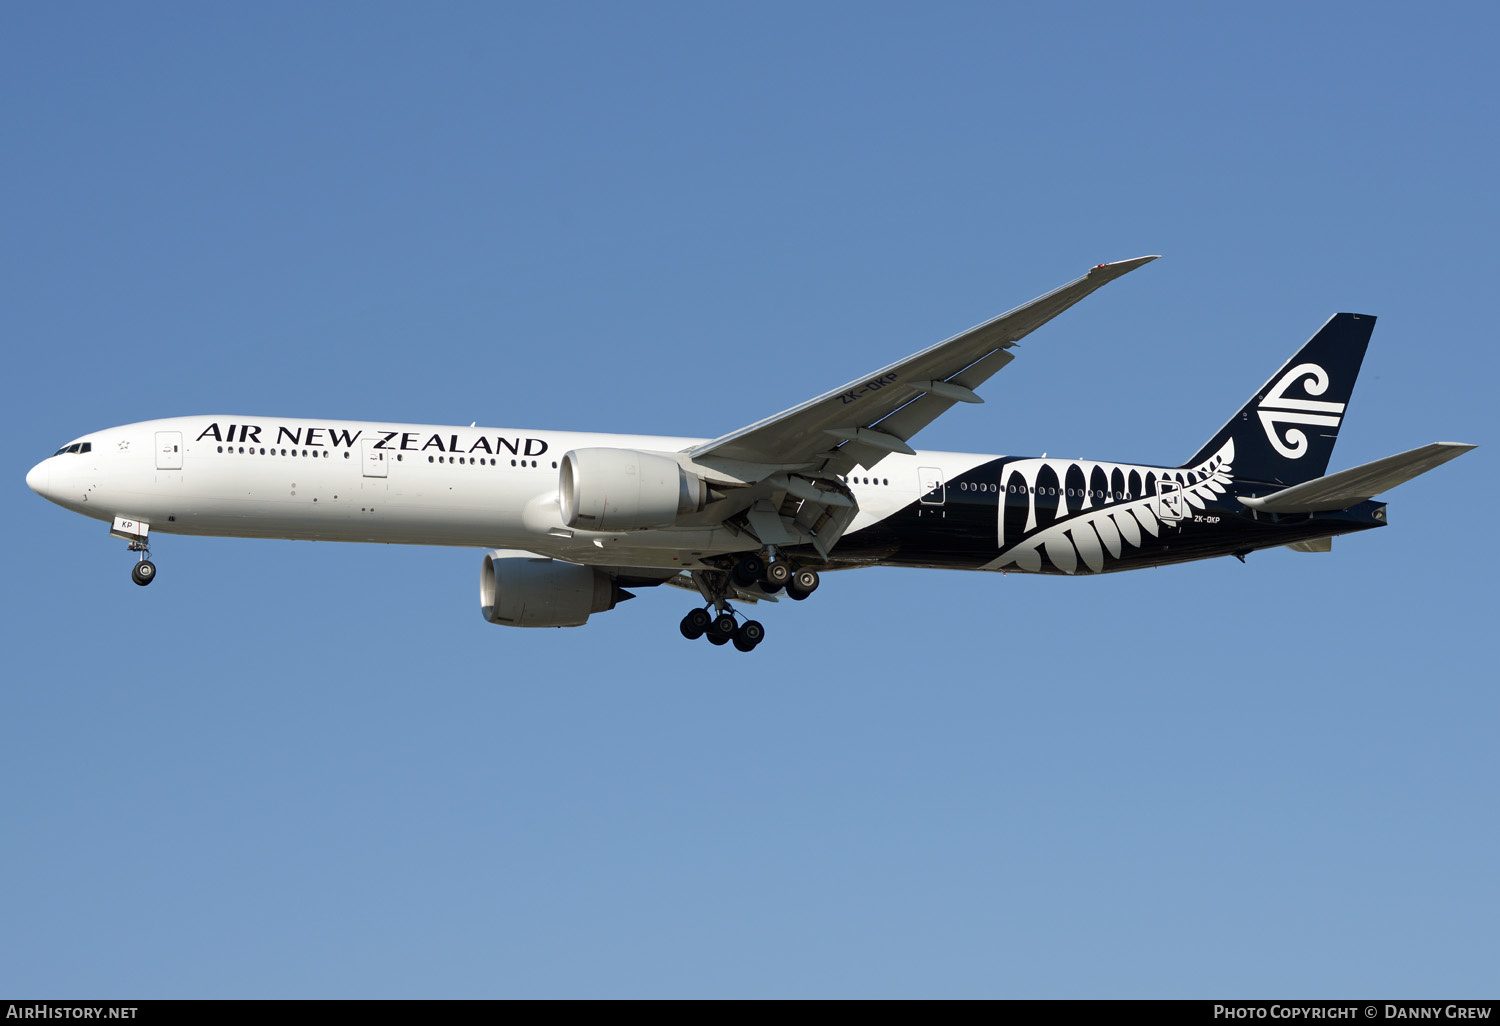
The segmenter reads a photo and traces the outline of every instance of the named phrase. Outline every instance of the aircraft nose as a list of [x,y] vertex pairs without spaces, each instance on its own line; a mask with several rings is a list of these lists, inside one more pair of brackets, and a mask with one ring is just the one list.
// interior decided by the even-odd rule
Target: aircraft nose
[[41,495],[46,496],[50,474],[50,460],[44,460],[32,468],[27,474],[26,483],[32,490]]

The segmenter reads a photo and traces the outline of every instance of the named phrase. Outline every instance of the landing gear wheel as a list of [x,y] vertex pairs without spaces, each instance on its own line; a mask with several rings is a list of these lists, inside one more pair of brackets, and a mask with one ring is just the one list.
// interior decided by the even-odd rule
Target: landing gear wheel
[[744,555],[733,568],[732,574],[736,583],[742,586],[749,586],[758,582],[766,571],[765,561],[757,554],[752,553]]
[[769,591],[778,591],[790,583],[793,573],[791,566],[784,562],[779,561],[767,565],[763,578],[763,583]]
[[812,592],[816,590],[820,582],[819,576],[816,571],[809,569],[799,569],[792,577],[786,588],[788,596],[794,600],[799,601],[805,600]]
[[133,582],[140,586],[148,586],[155,577],[156,567],[148,560],[141,560],[133,568],[131,574]]
[[749,652],[764,640],[765,632],[762,624],[754,620],[750,620],[739,627],[734,634],[733,641],[736,648],[742,652]]
[[681,620],[680,629],[683,636],[690,640],[695,640],[703,635],[713,623],[712,618],[706,609],[693,609]]
[[[719,615],[712,620],[704,632],[709,641],[716,646],[728,643],[733,636],[738,625],[733,615],[727,612]],[[706,610],[699,610],[704,616],[708,615]]]

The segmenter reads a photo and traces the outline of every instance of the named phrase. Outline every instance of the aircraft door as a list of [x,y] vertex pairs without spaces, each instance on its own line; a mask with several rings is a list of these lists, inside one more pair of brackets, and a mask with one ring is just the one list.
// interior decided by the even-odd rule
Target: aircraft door
[[183,465],[182,438],[182,433],[175,431],[160,431],[155,433],[156,451],[156,469],[161,470],[181,470]]
[[1184,517],[1185,507],[1181,483],[1164,477],[1157,481],[1157,496],[1156,511],[1159,518],[1167,522],[1178,522]]
[[921,503],[927,505],[943,505],[945,501],[945,485],[942,471],[937,468],[924,467],[919,469],[919,477],[921,496]]
[[363,477],[368,478],[388,478],[387,450],[375,448],[377,440],[368,438],[363,441],[362,459]]

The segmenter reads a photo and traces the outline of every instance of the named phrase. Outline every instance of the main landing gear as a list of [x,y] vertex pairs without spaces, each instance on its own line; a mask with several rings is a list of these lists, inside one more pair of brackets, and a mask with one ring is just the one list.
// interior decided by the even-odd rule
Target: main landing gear
[[680,625],[681,634],[690,640],[705,636],[714,646],[721,646],[732,642],[737,650],[744,652],[752,651],[765,637],[764,626],[757,620],[747,620],[742,624],[738,623],[735,612],[727,609],[715,617],[707,608],[693,609],[684,617]]
[[790,564],[781,559],[769,563],[757,553],[749,553],[740,558],[731,571],[735,583],[743,587],[758,585],[769,594],[775,594],[785,589],[789,597],[798,601],[806,599],[819,586],[819,576],[816,571],[804,568],[794,571]]
[[759,553],[747,553],[730,567],[724,562],[719,570],[694,572],[694,578],[708,603],[706,607],[692,610],[681,621],[680,632],[691,641],[705,636],[715,647],[731,643],[741,652],[750,652],[764,640],[766,628],[757,620],[747,620],[742,623],[728,601],[740,589],[757,587],[770,596],[782,591],[795,601],[805,600],[819,585],[819,577],[815,570],[804,568],[794,570],[791,564],[781,559],[768,560]]

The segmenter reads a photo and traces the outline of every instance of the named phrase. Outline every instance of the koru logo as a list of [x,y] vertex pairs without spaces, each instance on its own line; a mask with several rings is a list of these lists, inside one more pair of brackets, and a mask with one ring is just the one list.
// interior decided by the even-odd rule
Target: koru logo
[[1300,459],[1309,449],[1307,434],[1297,428],[1278,430],[1278,425],[1294,425],[1338,427],[1346,404],[1302,398],[1288,398],[1286,392],[1298,383],[1307,396],[1322,396],[1328,388],[1329,376],[1321,366],[1311,363],[1303,363],[1292,368],[1278,380],[1272,389],[1258,405],[1257,411],[1269,441],[1279,454],[1290,459]]

